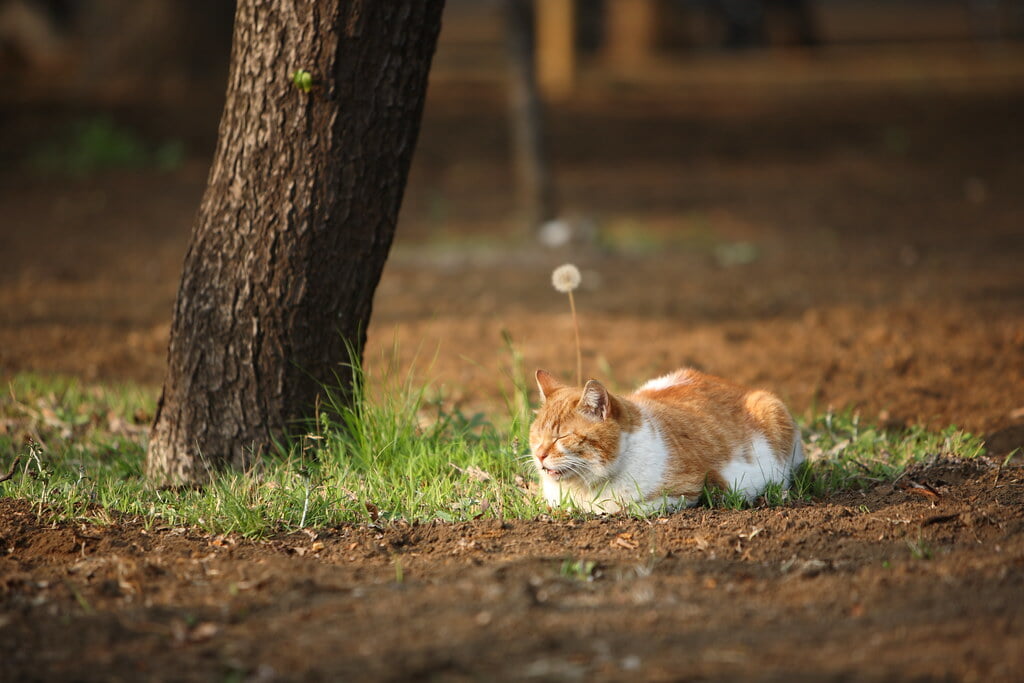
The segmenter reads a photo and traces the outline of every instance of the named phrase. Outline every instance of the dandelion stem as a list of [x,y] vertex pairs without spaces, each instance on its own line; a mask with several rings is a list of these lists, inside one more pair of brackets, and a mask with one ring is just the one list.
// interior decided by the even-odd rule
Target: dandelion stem
[[299,528],[305,528],[307,515],[308,514],[310,498],[310,479],[307,472],[303,471],[302,476],[304,487],[304,497],[303,508]]
[[582,386],[582,362],[580,338],[580,333],[573,293],[570,289],[568,295],[574,326],[576,349],[576,374],[577,386]]
[[552,274],[552,284],[557,291],[568,294],[575,332],[577,368],[576,379],[578,385],[582,383],[582,360],[579,327],[573,292],[579,285],[581,281],[581,275],[577,267],[570,262],[555,269]]

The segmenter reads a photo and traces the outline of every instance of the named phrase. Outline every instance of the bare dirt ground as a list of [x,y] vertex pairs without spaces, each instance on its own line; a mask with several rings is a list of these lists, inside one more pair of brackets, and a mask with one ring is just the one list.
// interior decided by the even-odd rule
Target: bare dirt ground
[[[887,484],[807,506],[735,512],[695,508],[663,520],[520,521],[330,529],[257,543],[118,520],[111,526],[50,525],[22,501],[0,500],[0,654],[11,680],[374,679],[1017,680],[1024,669],[1024,472],[1002,458],[1024,440],[1024,139],[1024,80],[986,69],[992,56],[966,54],[962,73],[907,76],[875,82],[873,61],[851,80],[792,78],[773,88],[705,82],[630,88],[593,87],[553,110],[552,137],[560,193],[567,213],[594,229],[569,249],[543,251],[518,229],[500,92],[446,82],[432,93],[392,258],[379,288],[367,356],[371,373],[380,373],[396,342],[399,369],[411,366],[463,409],[502,413],[501,393],[511,391],[512,356],[501,339],[507,331],[528,373],[537,365],[569,375],[573,362],[567,304],[549,286],[550,267],[571,259],[585,271],[580,297],[587,372],[622,388],[684,364],[780,392],[798,414],[846,407],[888,427],[959,424],[987,436],[992,457],[966,464],[939,459],[910,476],[941,494],[927,500]],[[114,112],[153,139],[179,135],[193,152],[177,171],[107,171],[79,179],[27,172],[33,142],[96,108],[30,92],[0,114],[0,374],[31,370],[159,386],[178,269],[202,188],[216,117],[123,103]],[[566,558],[595,562],[593,569],[564,576]]]
[[[112,526],[48,525],[25,503],[0,499],[0,600],[0,644],[7,680],[591,680],[1019,680],[1024,660],[1024,470],[974,462],[940,460],[913,475],[942,494],[934,503],[885,486],[804,507],[749,511],[697,510],[649,521],[608,518],[574,522],[544,520],[338,528],[255,543],[121,520]],[[562,569],[565,560],[594,562],[573,573]]]

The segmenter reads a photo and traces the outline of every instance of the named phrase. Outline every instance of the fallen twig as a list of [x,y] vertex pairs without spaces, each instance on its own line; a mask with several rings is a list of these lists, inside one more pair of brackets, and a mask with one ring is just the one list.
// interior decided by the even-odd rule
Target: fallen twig
[[926,526],[934,524],[939,524],[959,519],[960,515],[961,514],[957,513],[956,514],[940,515],[927,518],[922,522],[922,526]]
[[10,480],[13,477],[22,457],[17,455],[14,460],[10,469],[8,473],[0,477],[0,483]]
[[941,499],[941,494],[937,491],[928,483],[921,483],[908,478],[907,482],[899,486],[895,487],[908,493],[921,496],[936,501]]

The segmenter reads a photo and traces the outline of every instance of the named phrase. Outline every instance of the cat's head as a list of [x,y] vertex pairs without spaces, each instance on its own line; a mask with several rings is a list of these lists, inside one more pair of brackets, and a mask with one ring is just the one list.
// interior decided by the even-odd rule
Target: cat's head
[[535,465],[542,476],[558,481],[581,481],[589,485],[595,485],[607,478],[618,451],[623,416],[620,401],[595,380],[589,380],[582,389],[565,385],[545,370],[537,370],[536,377],[542,403],[530,428],[530,445]]

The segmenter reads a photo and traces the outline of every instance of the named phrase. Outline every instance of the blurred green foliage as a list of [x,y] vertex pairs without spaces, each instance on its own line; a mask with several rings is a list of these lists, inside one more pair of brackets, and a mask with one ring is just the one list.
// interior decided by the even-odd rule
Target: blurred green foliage
[[48,173],[59,173],[81,176],[108,169],[127,168],[155,168],[168,171],[177,169],[183,161],[185,154],[184,143],[179,140],[169,140],[156,144],[148,144],[137,134],[129,128],[119,125],[107,116],[96,116],[82,119],[71,124],[67,131],[50,141],[39,146],[30,157],[30,165],[37,170]]

